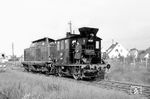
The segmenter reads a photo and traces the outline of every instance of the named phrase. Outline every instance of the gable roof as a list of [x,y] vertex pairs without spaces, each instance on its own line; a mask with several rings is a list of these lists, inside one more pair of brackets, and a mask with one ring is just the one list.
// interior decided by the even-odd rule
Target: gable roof
[[147,50],[140,50],[139,52],[139,56],[137,57],[141,58],[144,58],[149,57],[150,53],[150,48],[145,49]]
[[137,51],[139,50],[135,48],[131,48],[133,49],[130,49],[130,51]]
[[143,58],[141,59],[146,58],[145,56],[149,53],[141,53],[139,56],[139,58]]
[[146,52],[150,54],[150,47],[146,49]]

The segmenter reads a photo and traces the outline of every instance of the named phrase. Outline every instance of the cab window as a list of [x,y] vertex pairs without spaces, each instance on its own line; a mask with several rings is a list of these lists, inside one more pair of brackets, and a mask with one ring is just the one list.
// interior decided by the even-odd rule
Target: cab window
[[65,49],[68,49],[69,47],[69,43],[67,39],[65,41]]
[[58,41],[57,44],[57,49],[59,52],[60,48],[60,41]]
[[62,40],[61,43],[61,50],[65,49],[64,48],[64,40]]
[[99,41],[96,41],[96,49],[99,49]]

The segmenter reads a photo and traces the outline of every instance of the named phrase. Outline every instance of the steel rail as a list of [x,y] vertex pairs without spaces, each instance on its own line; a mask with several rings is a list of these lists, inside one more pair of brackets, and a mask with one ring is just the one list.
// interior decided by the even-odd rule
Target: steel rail
[[[114,90],[116,90],[124,92],[130,95],[134,95],[134,94],[138,95],[137,94],[143,97],[148,97],[146,98],[150,99],[150,86],[146,85],[139,84],[133,83],[129,83],[117,81],[109,80],[93,81],[77,80],[79,81],[72,79],[71,79],[67,77],[64,77],[54,76],[57,77],[60,79],[68,80],[74,82],[80,83],[88,85],[90,85],[106,89],[111,90],[109,89]],[[46,77],[53,76],[55,75],[45,75]],[[43,75],[44,74],[36,73],[39,75]],[[136,89],[138,88],[141,89],[137,91]],[[131,92],[132,90],[133,92],[133,93]],[[32,74],[34,74],[33,72]],[[134,92],[135,91],[137,92]]]

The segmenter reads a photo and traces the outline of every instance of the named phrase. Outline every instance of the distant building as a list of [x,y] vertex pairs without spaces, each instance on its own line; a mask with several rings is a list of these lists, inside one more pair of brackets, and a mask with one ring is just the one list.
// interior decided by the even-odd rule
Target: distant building
[[0,62],[3,63],[8,61],[7,56],[6,57],[5,53],[0,53]]
[[148,50],[141,50],[143,51],[139,51],[138,58],[142,60],[149,59],[150,57],[150,51]]
[[131,57],[136,58],[138,57],[138,49],[134,48],[132,49],[130,49],[129,54]]
[[120,56],[125,57],[127,57],[129,53],[122,45],[117,42],[116,43],[111,45],[106,51],[107,54],[109,58],[119,58]]

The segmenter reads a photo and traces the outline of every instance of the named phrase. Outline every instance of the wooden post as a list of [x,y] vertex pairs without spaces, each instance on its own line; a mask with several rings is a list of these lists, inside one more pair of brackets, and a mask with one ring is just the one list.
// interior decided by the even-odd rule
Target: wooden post
[[46,40],[47,48],[48,52],[47,50],[48,54],[47,52],[48,56],[47,60],[49,61],[50,56],[49,47],[49,40],[47,36]]
[[147,69],[148,59],[148,58],[146,58],[146,67]]
[[147,68],[149,56],[149,53],[147,53],[145,57],[146,59],[146,68]]

